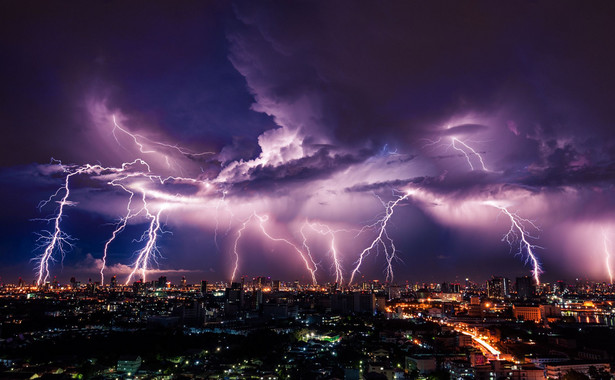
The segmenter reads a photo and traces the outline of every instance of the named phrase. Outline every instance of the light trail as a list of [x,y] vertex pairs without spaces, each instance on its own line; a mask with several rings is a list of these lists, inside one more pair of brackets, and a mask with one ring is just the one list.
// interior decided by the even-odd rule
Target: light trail
[[469,336],[487,350],[493,355],[498,357],[501,353],[501,352],[487,342],[482,339],[474,334],[471,333],[463,330],[456,330],[459,332],[465,335]]

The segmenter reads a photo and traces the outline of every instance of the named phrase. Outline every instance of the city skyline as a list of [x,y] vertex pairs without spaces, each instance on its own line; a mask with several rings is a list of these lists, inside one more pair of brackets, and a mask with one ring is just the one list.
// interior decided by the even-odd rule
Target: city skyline
[[3,5],[1,36],[8,58],[1,63],[5,146],[0,156],[0,196],[7,201],[0,217],[0,277],[14,283],[19,276],[42,283],[73,276],[104,282],[116,274],[123,283],[166,276],[230,282],[240,277],[266,274],[287,281],[353,284],[364,278],[401,283],[476,278],[533,276],[536,282],[580,278],[612,283],[615,265],[615,192],[615,139],[610,102],[615,96],[615,54],[604,37],[615,33],[606,4],[586,8],[574,3],[450,4],[322,2],[257,4],[242,1],[171,4],[72,4],[68,13],[62,7],[41,2]]

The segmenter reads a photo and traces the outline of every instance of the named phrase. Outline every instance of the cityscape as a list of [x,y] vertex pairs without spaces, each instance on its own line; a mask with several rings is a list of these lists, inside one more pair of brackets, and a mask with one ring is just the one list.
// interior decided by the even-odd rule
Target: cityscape
[[613,126],[615,5],[612,1],[522,0],[516,2],[391,0],[90,0],[5,0],[0,2],[0,127],[0,379],[500,380],[615,380],[615,130]]
[[90,281],[82,283],[73,277],[66,285],[54,281],[41,286],[23,283],[2,285],[0,293],[2,311],[2,378],[203,379],[540,379],[588,378],[610,379],[615,350],[615,287],[609,284],[580,280],[537,285],[529,275],[512,280],[495,275],[487,282],[391,284],[375,280],[342,287],[335,283],[319,285],[273,280],[269,277],[245,278],[233,284],[202,282],[190,285],[185,278],[175,285],[162,276],[150,282],[136,281],[129,286],[118,284],[114,276],[108,285]]

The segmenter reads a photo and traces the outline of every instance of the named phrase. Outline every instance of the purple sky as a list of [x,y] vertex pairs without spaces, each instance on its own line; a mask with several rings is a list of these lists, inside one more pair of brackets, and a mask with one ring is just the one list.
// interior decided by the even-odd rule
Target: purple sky
[[[615,53],[608,37],[615,34],[613,3],[562,2],[470,3],[402,1],[190,2],[69,2],[4,2],[0,7],[0,43],[3,48],[0,120],[4,131],[0,156],[1,194],[6,203],[0,218],[0,274],[3,280],[76,277],[99,279],[106,242],[105,281],[114,273],[124,281],[142,276],[217,280],[262,275],[288,280],[343,281],[366,279],[424,281],[484,280],[492,275],[529,276],[536,267],[524,243],[531,244],[543,282],[580,277],[611,282],[610,268],[615,265],[615,131],[611,109],[615,94]],[[64,258],[53,240],[55,218],[61,210],[60,229],[73,238]],[[148,250],[151,230],[155,233],[157,250]],[[67,175],[71,193],[62,204]],[[40,231],[50,231],[49,239],[36,241]],[[50,262],[39,267],[47,251]],[[40,210],[37,205],[56,193]],[[125,220],[125,228],[109,241]]]

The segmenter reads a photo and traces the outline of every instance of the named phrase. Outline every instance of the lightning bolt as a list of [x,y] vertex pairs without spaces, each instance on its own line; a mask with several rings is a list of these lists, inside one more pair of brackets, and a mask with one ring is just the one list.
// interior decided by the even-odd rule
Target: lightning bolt
[[147,216],[150,220],[149,227],[147,230],[138,241],[139,243],[146,239],[146,243],[144,247],[138,251],[136,260],[134,264],[134,268],[126,280],[126,285],[129,285],[136,272],[141,271],[141,280],[146,281],[146,275],[149,263],[156,260],[156,254],[160,252],[156,244],[158,235],[161,231],[160,215],[164,209],[164,206],[159,209],[157,213],[153,214],[144,206]]
[[[52,160],[52,163],[57,163],[66,174],[63,185],[58,188],[58,190],[47,199],[39,203],[40,210],[55,199],[59,198],[57,202],[59,206],[54,217],[45,219],[34,219],[41,220],[54,225],[52,231],[45,230],[40,233],[37,242],[39,248],[43,249],[43,253],[34,259],[38,264],[37,266],[37,283],[39,286],[48,280],[50,274],[49,269],[49,262],[54,260],[53,256],[55,252],[59,253],[63,260],[68,248],[72,247],[73,238],[61,230],[61,222],[65,214],[65,207],[73,206],[76,204],[69,200],[70,194],[70,181],[72,177],[83,174],[102,175],[109,173],[116,174],[124,173],[132,169],[134,165],[139,164],[146,166],[149,171],[149,165],[144,161],[139,158],[134,161],[122,164],[121,168],[108,167],[104,167],[100,165],[68,166],[62,165],[61,161]],[[128,174],[119,178],[127,178],[137,174]]]
[[[471,169],[471,170],[475,170],[474,166],[470,158],[472,155],[477,157],[480,163],[480,165],[483,171],[488,171],[483,160],[482,156],[471,147],[462,141],[454,137],[451,137],[452,142],[451,146],[456,150],[462,153],[465,157]],[[466,150],[459,148],[456,144],[462,145]]]
[[[117,144],[121,146],[121,145],[115,131],[118,130],[130,137],[138,148],[140,152],[149,154],[154,153],[160,153],[159,151],[147,149],[142,141],[146,141],[150,145],[155,145],[177,151],[179,153],[185,156],[200,156],[214,154],[214,152],[204,151],[206,152],[192,152],[178,145],[173,145],[151,140],[143,135],[132,133],[118,124],[118,123],[114,114],[112,118],[114,126],[112,130],[112,134]],[[164,157],[168,160],[168,155]]]
[[239,257],[238,244],[243,232],[252,220],[257,220],[259,228],[264,236],[275,242],[282,242],[291,247],[301,258],[312,279],[312,283],[316,286],[317,282],[316,277],[317,266],[310,253],[308,252],[304,252],[289,240],[272,236],[265,228],[265,224],[269,219],[269,215],[259,215],[254,211],[251,216],[242,223],[242,227],[238,230],[234,245],[235,264],[231,278],[231,283],[234,279],[238,269]]
[[37,273],[38,271],[37,284],[39,286],[47,281],[50,275],[49,268],[49,261],[53,259],[53,255],[56,250],[64,257],[67,249],[73,247],[72,242],[73,238],[61,230],[61,222],[64,215],[64,208],[75,204],[69,201],[70,191],[69,183],[71,178],[75,175],[79,174],[85,170],[85,168],[81,168],[73,172],[63,167],[63,170],[68,173],[65,178],[64,184],[48,199],[38,204],[40,209],[64,192],[64,194],[57,203],[59,204],[58,210],[55,217],[43,220],[53,224],[53,231],[44,230],[38,237],[37,242],[41,248],[44,247],[43,253],[34,260],[38,263]]
[[[505,234],[502,240],[507,242],[512,249],[514,244],[518,243],[519,247],[516,254],[523,256],[524,251],[526,254],[526,263],[531,260],[532,268],[532,274],[537,284],[540,284],[539,276],[542,272],[541,266],[534,252],[535,249],[543,247],[530,243],[529,239],[539,239],[531,235],[525,225],[530,225],[533,229],[540,231],[540,229],[530,220],[522,218],[515,213],[510,212],[507,208],[492,201],[488,201],[483,204],[496,208],[509,217],[511,224],[509,231]],[[455,149],[463,153],[471,169],[475,170],[469,156],[474,155],[478,158],[483,171],[488,171],[484,163],[482,156],[471,147],[462,141],[453,137],[451,146]],[[470,153],[456,146],[457,142],[467,149]]]
[[381,246],[385,254],[386,264],[385,269],[386,281],[393,281],[394,275],[392,264],[395,258],[396,248],[394,242],[387,232],[386,228],[394,212],[395,207],[401,202],[408,198],[414,192],[408,191],[401,195],[400,195],[394,200],[386,202],[380,200],[385,208],[385,212],[382,218],[378,219],[375,223],[364,227],[361,231],[370,228],[374,228],[379,232],[373,242],[361,252],[358,259],[355,263],[355,266],[351,273],[349,285],[353,283],[354,278],[359,271],[365,257],[371,252]]
[[314,231],[321,235],[330,237],[329,253],[331,254],[333,261],[333,265],[335,276],[335,282],[339,284],[343,284],[343,273],[341,261],[336,245],[335,237],[335,233],[340,231],[332,230],[330,227],[321,223],[311,223],[306,220],[300,231],[303,238],[303,245],[308,255],[311,257],[311,250],[308,244],[308,240],[304,230],[306,226],[310,227]]
[[609,278],[610,283],[613,284],[613,272],[612,272],[610,260],[611,256],[609,247],[611,246],[611,242],[606,233],[604,229],[602,231],[603,238],[603,242],[605,257],[605,267],[606,267]]
[[215,219],[214,238],[215,247],[219,249],[218,238],[218,231],[220,226],[219,217],[220,206],[223,205],[225,206],[225,209],[230,216],[229,221],[227,227],[226,234],[228,234],[231,228],[233,220],[235,215],[230,208],[226,200],[226,196],[228,192],[227,190],[222,190],[222,197],[218,199],[215,209]]
[[[129,189],[117,180],[109,181],[111,185],[119,187],[129,194],[129,198],[126,207],[126,212],[125,216],[120,219],[115,228],[111,236],[105,243],[103,250],[102,263],[100,271],[101,279],[101,285],[104,285],[104,271],[106,267],[106,261],[108,254],[108,250],[110,245],[116,238],[125,228],[129,220],[141,214],[143,210],[143,208],[134,213],[132,210],[132,203],[135,193]],[[124,179],[129,177],[127,175]]]
[[539,276],[542,272],[540,264],[534,252],[535,249],[541,249],[543,248],[530,242],[530,239],[536,239],[538,238],[530,234],[526,225],[530,226],[534,229],[540,231],[540,229],[530,220],[519,217],[516,213],[510,212],[507,208],[492,201],[487,201],[485,204],[498,209],[508,217],[511,223],[509,231],[503,236],[502,240],[508,243],[512,250],[514,245],[518,244],[517,256],[518,255],[524,256],[524,251],[526,254],[526,264],[529,260],[532,265],[532,273],[537,285],[540,284]]
[[[125,228],[129,220],[142,214],[150,221],[148,228],[137,242],[145,242],[145,246],[137,252],[137,256],[133,270],[127,280],[127,284],[131,281],[136,272],[140,271],[144,280],[149,263],[156,260],[156,255],[159,251],[156,242],[161,230],[160,215],[165,208],[164,204],[155,212],[151,212],[147,199],[147,193],[156,196],[163,200],[188,203],[188,199],[163,193],[137,185],[136,188],[140,191],[142,205],[141,209],[133,210],[132,205],[135,191],[122,182],[137,178],[143,178],[163,184],[170,181],[199,183],[200,181],[189,178],[175,177],[164,178],[150,174],[150,166],[140,158],[131,162],[123,163],[120,168],[108,167],[87,164],[79,167],[64,166],[60,164],[66,175],[62,186],[46,200],[39,204],[40,209],[55,199],[59,198],[58,202],[59,206],[54,217],[45,219],[38,219],[54,224],[51,231],[44,230],[37,240],[43,253],[36,258],[38,276],[36,284],[40,285],[49,279],[49,263],[54,260],[53,254],[58,252],[63,259],[68,249],[72,246],[72,238],[61,229],[61,222],[65,214],[65,208],[74,204],[69,198],[71,193],[70,182],[73,177],[81,174],[101,177],[108,176],[114,177],[108,184],[119,187],[129,194],[125,215],[118,222],[110,238],[106,241],[103,249],[102,264],[100,271],[102,284],[104,284],[104,273],[109,246]],[[135,170],[137,165],[145,166],[146,171]]]
[[[163,177],[152,174],[149,164],[140,157],[131,162],[125,162],[119,168],[88,164],[81,166],[65,166],[59,161],[52,159],[52,163],[58,164],[66,175],[62,186],[46,200],[39,203],[39,210],[56,199],[59,206],[54,217],[43,219],[37,219],[53,224],[53,228],[49,230],[44,230],[38,235],[37,242],[38,248],[44,252],[34,259],[37,264],[37,283],[40,285],[49,279],[49,262],[54,261],[54,254],[59,253],[63,259],[68,249],[72,247],[73,239],[61,229],[61,222],[65,214],[65,208],[74,204],[69,198],[71,194],[70,183],[72,177],[82,174],[101,177],[108,176],[115,177],[106,183],[120,188],[129,195],[125,213],[116,224],[111,236],[105,243],[103,248],[102,263],[100,270],[101,281],[104,285],[104,274],[109,248],[112,243],[125,228],[129,220],[143,214],[149,221],[149,227],[137,242],[145,242],[145,246],[137,252],[137,258],[132,272],[128,277],[127,284],[139,270],[144,278],[151,259],[155,261],[158,250],[156,242],[161,231],[160,226],[160,215],[166,206],[162,206],[157,212],[150,212],[147,200],[148,196],[171,202],[189,203],[193,200],[183,198],[177,195],[172,195],[142,186],[135,187],[141,194],[142,205],[140,209],[133,209],[133,201],[135,194],[135,189],[125,182],[132,179],[142,178],[162,184],[170,182],[200,184],[204,184],[209,187],[209,183],[197,179],[173,176]],[[121,146],[116,133],[120,132],[130,137],[140,152],[144,154],[162,154],[170,166],[169,157],[148,147],[152,146],[170,149],[186,156],[198,156],[213,153],[209,152],[196,153],[177,146],[151,140],[141,135],[132,133],[121,126],[114,115],[112,133],[117,143]],[[135,170],[136,165],[142,165],[146,170]]]

